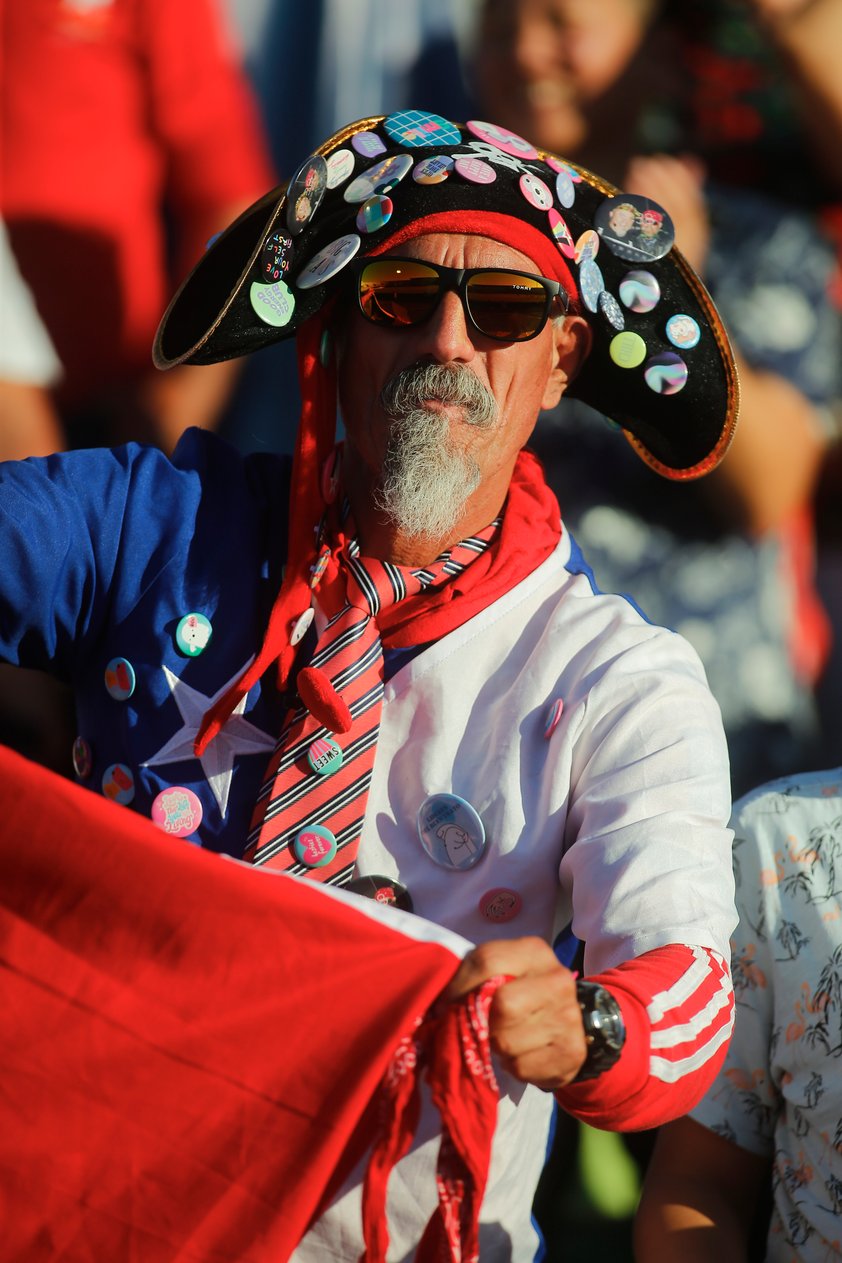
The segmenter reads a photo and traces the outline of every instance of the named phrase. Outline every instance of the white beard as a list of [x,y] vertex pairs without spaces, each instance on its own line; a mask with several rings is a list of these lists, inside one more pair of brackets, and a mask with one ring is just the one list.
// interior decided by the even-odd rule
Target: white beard
[[497,419],[497,405],[493,395],[470,370],[462,366],[429,364],[406,369],[385,385],[380,404],[392,422],[380,484],[375,493],[375,503],[393,525],[410,537],[445,538],[452,534],[468,500],[481,481],[481,470],[474,459],[451,443],[451,422],[445,413],[428,407],[430,400],[461,410],[464,423],[488,429]]

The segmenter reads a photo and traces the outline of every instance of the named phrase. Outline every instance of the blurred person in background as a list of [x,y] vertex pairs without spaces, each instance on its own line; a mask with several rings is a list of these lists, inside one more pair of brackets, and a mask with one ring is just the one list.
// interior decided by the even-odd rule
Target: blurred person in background
[[[694,155],[661,152],[677,137],[681,85],[675,78],[674,32],[662,22],[658,0],[486,0],[478,6],[472,77],[481,107],[544,145],[603,171],[628,195],[645,191],[668,211],[676,243],[713,292],[737,347],[742,393],[741,428],[721,469],[703,484],[660,487],[607,428],[579,407],[563,405],[546,418],[535,439],[561,503],[603,586],[630,592],[650,617],[681,630],[699,650],[725,718],[736,794],[796,766],[817,766],[818,724],[813,689],[827,651],[828,624],[813,587],[813,538],[809,499],[830,431],[829,413],[840,395],[839,349],[842,325],[829,294],[835,258],[814,217],[774,198],[774,189],[748,192],[706,181],[703,163]],[[644,254],[630,263],[629,304],[649,302]]]
[[214,427],[229,396],[235,372],[227,366],[185,371],[164,382],[151,369],[150,347],[165,295],[201,254],[208,240],[275,178],[250,90],[213,0],[36,0],[7,7],[4,14],[5,63],[0,98],[5,130],[0,173],[0,202],[14,255],[63,366],[62,378],[49,388],[61,426],[61,447],[140,439],[171,448],[186,425]]

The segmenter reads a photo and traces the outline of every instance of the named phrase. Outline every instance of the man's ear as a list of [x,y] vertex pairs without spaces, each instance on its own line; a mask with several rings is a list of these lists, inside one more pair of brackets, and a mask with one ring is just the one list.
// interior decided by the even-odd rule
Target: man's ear
[[569,384],[574,379],[591,350],[593,334],[590,323],[582,316],[573,314],[567,316],[553,324],[553,365],[547,384],[541,406],[545,410],[555,407]]

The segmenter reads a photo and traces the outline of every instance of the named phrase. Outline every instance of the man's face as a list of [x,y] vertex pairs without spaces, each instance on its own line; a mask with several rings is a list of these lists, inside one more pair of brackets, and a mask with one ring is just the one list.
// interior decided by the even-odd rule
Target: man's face
[[656,236],[659,232],[662,224],[657,220],[644,213],[641,217],[640,224],[640,230],[642,235],[650,238]]
[[631,229],[634,226],[635,218],[634,212],[623,206],[613,208],[608,217],[610,227],[615,234],[619,236],[625,236]]
[[[557,334],[550,320],[536,338],[522,343],[498,343],[470,329],[458,294],[445,291],[433,315],[421,325],[396,330],[369,323],[355,307],[348,309],[340,336],[339,387],[341,408],[346,430],[346,485],[365,486],[369,497],[379,494],[393,430],[401,425],[388,411],[380,394],[403,370],[431,365],[452,366],[497,404],[483,416],[481,424],[469,424],[469,411],[459,404],[433,398],[419,400],[424,413],[433,414],[440,428],[433,455],[446,466],[477,473],[477,488],[469,492],[480,518],[490,505],[486,520],[468,524],[472,530],[487,524],[502,505],[517,455],[530,435],[540,408],[555,406],[564,385],[558,370]],[[531,259],[508,246],[477,236],[433,234],[406,242],[394,253],[454,267],[507,267],[535,273],[539,270]],[[469,474],[457,473],[456,482],[463,485]]]

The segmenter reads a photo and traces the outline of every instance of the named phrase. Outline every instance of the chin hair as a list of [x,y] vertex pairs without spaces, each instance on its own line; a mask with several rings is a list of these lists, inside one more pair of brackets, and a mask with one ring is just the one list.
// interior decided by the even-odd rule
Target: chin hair
[[481,471],[475,460],[452,443],[450,419],[440,411],[432,411],[427,405],[432,401],[461,409],[463,423],[483,428],[493,425],[498,414],[495,397],[467,367],[460,365],[424,364],[405,369],[387,383],[381,395],[381,405],[392,422],[380,484],[375,493],[375,504],[391,523],[409,537],[446,538],[454,531],[468,500],[481,482]]

